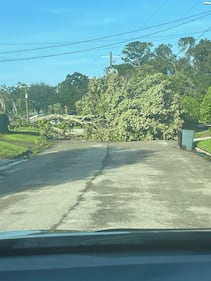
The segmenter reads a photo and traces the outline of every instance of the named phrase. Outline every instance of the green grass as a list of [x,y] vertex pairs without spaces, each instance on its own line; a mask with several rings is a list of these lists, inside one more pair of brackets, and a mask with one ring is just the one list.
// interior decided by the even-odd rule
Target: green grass
[[12,134],[0,135],[0,140],[9,141],[20,142],[25,143],[29,143],[33,144],[37,142],[37,141],[40,137],[34,135],[18,133],[10,133]]
[[36,135],[39,135],[39,130],[40,132],[39,128],[34,128],[36,127],[27,126],[29,127],[19,127],[12,129],[12,132],[24,133]]
[[15,144],[2,141],[0,141],[0,158],[4,158],[9,159],[16,158],[16,157],[25,153],[28,151],[28,148],[20,146]]
[[49,147],[51,144],[44,138],[39,135],[39,130],[36,128],[29,127],[25,128],[24,127],[16,129],[15,129],[8,134],[0,134],[0,158],[8,159],[15,158],[24,154],[35,154],[40,152],[44,150],[44,148]]
[[201,149],[206,151],[210,153],[211,153],[211,139],[207,139],[207,140],[200,141],[197,143],[197,147],[201,148]]

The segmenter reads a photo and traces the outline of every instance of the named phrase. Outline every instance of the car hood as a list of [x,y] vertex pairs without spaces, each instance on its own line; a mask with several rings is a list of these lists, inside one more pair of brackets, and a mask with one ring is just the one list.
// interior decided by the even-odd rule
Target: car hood
[[86,250],[92,248],[96,250],[99,249],[105,249],[117,247],[126,247],[132,249],[137,249],[139,248],[144,249],[148,248],[157,249],[165,249],[176,248],[187,249],[190,247],[197,247],[201,248],[209,246],[211,249],[211,229],[190,229],[188,230],[180,229],[106,229],[101,231],[89,232],[72,231],[66,230],[56,231],[36,230],[32,231],[28,230],[11,232],[6,232],[0,233],[0,254],[16,253],[47,252],[54,252],[65,251],[69,252],[79,250]]

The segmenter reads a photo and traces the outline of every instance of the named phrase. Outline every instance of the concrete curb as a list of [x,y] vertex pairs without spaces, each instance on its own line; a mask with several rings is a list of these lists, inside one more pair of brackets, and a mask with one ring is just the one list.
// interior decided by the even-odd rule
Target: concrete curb
[[204,137],[194,138],[194,140],[192,141],[196,142],[203,141],[204,140],[211,139],[211,136],[207,137]]
[[207,156],[210,156],[211,158],[211,153],[208,152],[197,147],[195,147],[194,150],[199,153],[201,153]]
[[[193,149],[197,152],[203,154],[207,156],[210,156],[211,158],[211,153],[208,152],[200,148],[198,148],[197,146]],[[204,137],[198,138],[194,138],[193,143],[194,143],[205,140],[210,139],[211,139],[211,135],[210,137]]]

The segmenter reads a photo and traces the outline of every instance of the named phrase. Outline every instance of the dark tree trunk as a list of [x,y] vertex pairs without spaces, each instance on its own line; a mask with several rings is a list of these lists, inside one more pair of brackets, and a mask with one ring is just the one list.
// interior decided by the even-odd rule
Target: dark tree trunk
[[9,123],[9,119],[7,115],[5,113],[1,113],[0,116],[0,134],[5,134],[9,132],[8,127]]

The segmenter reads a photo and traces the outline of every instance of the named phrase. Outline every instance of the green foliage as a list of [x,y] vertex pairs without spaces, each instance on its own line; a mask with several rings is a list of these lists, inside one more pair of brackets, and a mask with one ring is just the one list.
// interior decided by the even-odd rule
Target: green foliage
[[63,119],[63,117],[61,116],[53,116],[53,118],[46,119],[44,118],[38,121],[39,127],[40,135],[43,139],[48,139],[56,136],[56,137],[60,136],[63,137],[67,137],[67,134],[69,134],[73,128],[74,126],[74,122],[71,118],[67,120]]
[[131,86],[129,89],[130,94],[132,103],[136,102],[136,107],[138,111],[139,117],[139,128],[144,139],[171,139],[175,137],[177,133],[178,128],[181,126],[182,122],[180,115],[179,97],[176,93],[172,92],[171,85],[170,81],[166,77],[159,73],[147,76],[143,79],[141,71],[131,82]]
[[204,97],[200,107],[201,118],[203,122],[207,123],[211,123],[211,86],[208,90],[207,94]]
[[143,70],[137,70],[135,75],[129,80],[116,74],[109,74],[103,79],[97,79],[90,81],[88,94],[77,104],[80,114],[91,114],[96,116],[94,122],[88,126],[85,126],[85,135],[88,139],[104,141],[130,141],[148,139],[171,139],[176,137],[178,128],[182,125],[182,121],[180,117],[179,98],[176,94],[171,91],[171,84],[167,78],[160,73],[147,75]]
[[210,74],[211,72],[211,41],[206,39],[202,39],[195,47],[191,49],[191,54],[193,58],[194,64],[196,71]]
[[61,83],[59,84],[57,89],[58,93],[58,101],[62,106],[63,108],[67,107],[67,113],[71,114],[75,114],[76,110],[75,103],[79,100],[87,93],[88,89],[88,82],[89,80],[87,76],[81,74],[81,73],[76,72],[71,75],[67,75],[66,79]]
[[25,118],[21,116],[17,116],[16,119],[15,117],[12,123],[12,127],[17,127],[15,128],[22,127],[31,127],[31,123]]
[[193,56],[193,51],[195,47],[195,39],[192,37],[183,37],[178,40],[178,46],[180,49],[180,54],[181,54],[177,61],[177,71],[184,72],[192,72],[194,68],[193,61],[194,57]]
[[[118,74],[127,78],[130,78],[133,74],[135,69],[131,64],[127,63],[123,63],[118,65],[113,65],[113,67],[117,72]],[[108,74],[110,69],[111,68],[106,68],[106,71],[105,69],[106,74]]]
[[11,118],[21,117],[25,117],[26,113],[26,93],[28,96],[27,100],[29,111],[29,116],[36,114],[47,114],[48,112],[61,114],[65,113],[69,113],[74,114],[76,111],[75,106],[75,102],[80,99],[81,99],[83,95],[87,93],[88,87],[88,77],[80,73],[76,72],[71,75],[67,75],[66,79],[62,82],[56,87],[52,87],[44,83],[40,83],[32,84],[29,88],[26,84],[19,83],[14,87],[8,87],[4,86],[2,91],[0,91],[0,111],[7,112]]
[[7,97],[6,108],[8,113],[13,117],[13,116],[17,117],[25,117],[26,113],[25,96],[24,88],[22,88],[23,86],[22,84],[18,84],[16,87],[12,87],[8,89],[7,90]]
[[122,53],[124,55],[123,60],[126,63],[128,63],[134,66],[139,66],[145,64],[149,62],[151,58],[151,47],[154,45],[150,42],[145,42],[135,41],[127,44],[123,50]]
[[195,39],[192,37],[184,37],[180,38],[178,42],[178,46],[182,52],[186,54],[190,54],[191,52],[191,51],[195,45]]
[[49,105],[48,108],[48,113],[51,114],[64,114],[64,109],[60,103],[56,103],[52,105]]
[[60,121],[60,122],[56,127],[60,128],[61,129],[65,131],[63,132],[67,132],[70,128],[70,124],[71,125],[70,121],[67,121],[64,120]]
[[28,92],[28,96],[29,102],[28,100],[30,110],[33,111],[34,111],[39,115],[41,112],[45,114],[48,112],[48,106],[54,101],[55,97],[55,89],[43,83],[38,83],[40,84],[34,84],[27,90]]
[[200,117],[200,103],[194,98],[190,96],[183,96],[181,100],[181,104],[184,111],[183,112],[183,119],[184,121],[183,128],[190,129],[195,129],[197,124]]
[[169,45],[164,44],[160,44],[154,51],[153,53],[152,64],[157,71],[161,73],[167,74],[171,74],[176,72],[176,58],[172,50],[172,46],[168,44]]
[[50,137],[50,131],[51,125],[49,121],[44,119],[38,121],[38,125],[40,130],[40,136],[44,139],[46,139]]

